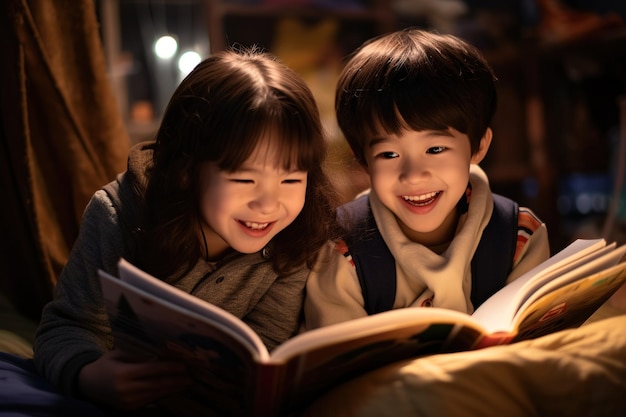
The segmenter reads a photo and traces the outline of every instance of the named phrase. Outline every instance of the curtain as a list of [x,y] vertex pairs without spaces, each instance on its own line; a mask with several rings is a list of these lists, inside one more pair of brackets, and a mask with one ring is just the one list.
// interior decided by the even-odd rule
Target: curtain
[[0,12],[1,72],[0,167],[2,198],[0,219],[2,248],[0,252],[0,283],[2,292],[23,315],[38,321],[42,307],[51,297],[56,280],[66,261],[79,229],[82,212],[92,194],[126,168],[126,162],[130,141],[111,86],[107,78],[106,65],[93,0],[3,0]]

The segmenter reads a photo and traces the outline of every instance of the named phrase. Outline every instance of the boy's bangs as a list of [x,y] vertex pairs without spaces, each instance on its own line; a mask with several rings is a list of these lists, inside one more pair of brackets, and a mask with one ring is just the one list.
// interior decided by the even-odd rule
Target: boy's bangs
[[[422,131],[431,129],[444,130],[451,126],[463,124],[458,117],[457,105],[447,96],[446,92],[436,91],[432,88],[420,86],[420,88],[406,88],[404,83],[393,80],[386,80],[368,91],[360,91],[356,100],[351,100],[354,107],[349,111],[366,117],[352,119],[349,129],[357,137],[370,137],[385,132],[389,134],[399,134],[404,130]],[[439,96],[439,100],[432,100],[433,95]],[[422,100],[421,97],[428,97],[428,100]]]
[[387,85],[395,86],[384,90],[382,100],[390,110],[377,109],[380,113],[379,121],[384,129],[397,134],[402,128],[416,131],[433,130],[444,130],[450,127],[463,131],[467,129],[467,122],[461,98],[457,92],[458,86],[453,80],[442,80],[435,78],[430,79],[418,71],[407,73],[400,70]]
[[355,102],[355,114],[368,115],[367,119],[357,121],[360,126],[353,125],[360,133],[368,135],[383,132],[398,134],[404,129],[419,131],[428,130],[444,130],[451,126],[460,131],[466,130],[468,110],[460,93],[461,87],[468,88],[464,80],[457,78],[442,78],[427,71],[432,64],[414,51],[408,51],[406,55],[399,56],[391,60],[384,55],[364,62],[360,71],[352,76],[351,85],[369,85],[367,90],[358,90]]
[[[445,130],[452,127],[461,132],[467,131],[467,124],[464,116],[459,106],[457,101],[446,95],[445,91],[441,91],[433,92],[421,92],[430,98],[427,100],[421,100],[419,93],[412,97],[399,97],[395,103],[397,111],[405,127],[411,130],[417,131],[432,130]],[[437,99],[433,100],[432,95],[438,95]]]
[[409,130],[420,131],[430,129],[445,129],[449,126],[438,123],[436,113],[432,111],[432,108],[424,108],[414,103],[407,103],[397,97],[385,93],[386,97],[380,96],[378,100],[373,100],[368,103],[362,103],[370,106],[369,108],[360,110],[361,114],[365,114],[370,115],[354,126],[357,131],[356,134],[361,137],[370,137],[379,135],[383,133],[397,135],[401,134],[403,130]]

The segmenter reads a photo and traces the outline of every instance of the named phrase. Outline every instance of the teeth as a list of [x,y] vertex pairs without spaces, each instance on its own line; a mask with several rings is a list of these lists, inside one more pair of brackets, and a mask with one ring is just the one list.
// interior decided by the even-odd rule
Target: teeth
[[251,229],[256,230],[261,230],[266,228],[269,224],[270,223],[264,223],[248,222],[244,222],[245,226]]
[[437,192],[432,192],[430,193],[429,193],[417,196],[402,196],[403,199],[407,201],[415,202],[419,202],[433,199],[437,194]]

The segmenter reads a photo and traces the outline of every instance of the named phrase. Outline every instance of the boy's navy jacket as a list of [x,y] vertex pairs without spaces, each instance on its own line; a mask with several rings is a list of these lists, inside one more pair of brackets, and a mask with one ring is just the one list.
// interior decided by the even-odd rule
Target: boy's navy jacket
[[[377,227],[369,202],[369,195],[364,195],[343,205],[338,212],[338,219],[347,230],[344,239],[354,263],[361,286],[366,310],[369,315],[393,309],[396,290],[396,268],[394,258],[384,241]],[[518,216],[519,208],[516,202],[497,194],[493,194],[494,206],[492,215],[484,231],[471,263],[472,288],[470,298],[475,309],[505,285],[507,277],[511,271],[515,252],[518,228]]]

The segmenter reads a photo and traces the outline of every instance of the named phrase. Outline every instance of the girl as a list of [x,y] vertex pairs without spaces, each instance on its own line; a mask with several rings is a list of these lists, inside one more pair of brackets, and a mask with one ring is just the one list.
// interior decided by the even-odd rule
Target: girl
[[190,383],[182,364],[170,362],[130,362],[113,348],[113,340],[96,273],[99,268],[116,275],[118,258],[124,257],[150,273],[183,290],[220,307],[241,318],[256,331],[270,350],[298,331],[306,277],[318,251],[334,229],[334,194],[321,166],[325,157],[325,144],[318,112],[311,92],[299,76],[267,54],[248,50],[216,53],[197,66],[182,82],[170,100],[154,143],[138,144],[130,153],[127,171],[94,195],[84,213],[80,234],[57,284],[54,300],[45,307],[34,345],[34,362],[39,371],[63,392],[121,409],[135,409],[172,393]]

